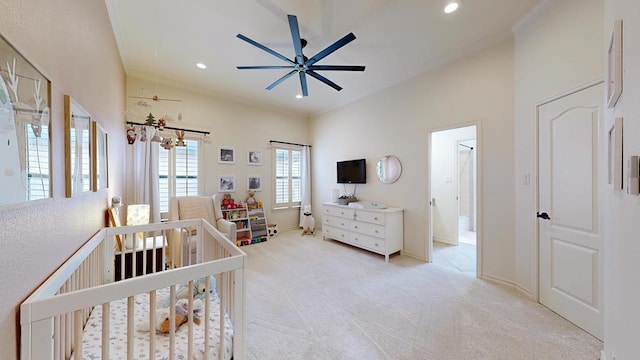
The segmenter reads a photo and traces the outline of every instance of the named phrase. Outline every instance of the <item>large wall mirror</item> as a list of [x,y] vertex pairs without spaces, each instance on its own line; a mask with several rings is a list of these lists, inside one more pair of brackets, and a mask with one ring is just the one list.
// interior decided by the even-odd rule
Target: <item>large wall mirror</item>
[[378,161],[376,169],[377,176],[382,183],[389,184],[393,183],[398,180],[400,176],[402,171],[402,167],[400,161],[396,156],[392,155],[387,155]]
[[75,196],[82,193],[91,191],[91,181],[90,176],[91,170],[91,156],[90,151],[92,144],[90,133],[91,117],[84,109],[69,96],[64,95],[65,123],[64,129],[65,133],[65,189],[67,197]]
[[27,60],[10,44],[0,35],[0,207],[32,200],[51,198],[51,170],[50,111],[51,83],[38,69]]
[[92,124],[92,136],[93,140],[92,157],[92,189],[95,191],[108,188],[108,148],[107,133],[97,122],[93,121]]

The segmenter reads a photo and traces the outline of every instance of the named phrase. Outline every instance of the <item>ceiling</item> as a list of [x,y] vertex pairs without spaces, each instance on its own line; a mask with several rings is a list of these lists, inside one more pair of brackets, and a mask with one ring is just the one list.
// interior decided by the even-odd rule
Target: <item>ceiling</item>
[[[105,0],[122,60],[127,76],[181,85],[239,100],[273,106],[307,114],[314,114],[329,110],[374,93],[511,36],[511,27],[535,7],[539,0],[465,0],[458,11],[449,15],[442,13],[446,0],[232,0],[228,1],[206,0]],[[308,76],[309,96],[299,99],[294,97],[301,92],[298,76],[293,76],[271,90],[264,89],[289,70],[237,70],[238,65],[287,65],[285,62],[237,38],[239,33],[282,54],[293,60],[295,56],[286,14],[297,15],[301,37],[309,41],[303,52],[309,58],[350,32],[355,33],[356,39],[320,61],[318,65],[365,65],[365,72],[323,71],[319,73],[344,88],[340,92]],[[194,65],[199,62],[206,64],[208,69],[201,70]]]

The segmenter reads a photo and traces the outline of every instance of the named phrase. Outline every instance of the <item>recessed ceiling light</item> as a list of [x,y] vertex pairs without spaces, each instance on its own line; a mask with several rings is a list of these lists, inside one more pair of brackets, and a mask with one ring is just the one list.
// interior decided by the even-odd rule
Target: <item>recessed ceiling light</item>
[[296,97],[297,99],[301,99],[303,96],[301,94],[297,94]]
[[207,66],[205,64],[201,63],[197,63],[196,66],[201,69],[206,69]]
[[451,1],[453,2],[450,2],[445,6],[444,11],[447,15],[448,14],[455,12],[458,9],[460,4],[456,1]]

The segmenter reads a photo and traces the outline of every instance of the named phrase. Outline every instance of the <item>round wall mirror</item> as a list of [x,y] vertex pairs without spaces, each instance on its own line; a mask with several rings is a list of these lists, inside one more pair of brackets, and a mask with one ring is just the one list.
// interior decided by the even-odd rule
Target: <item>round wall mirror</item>
[[396,156],[392,155],[387,155],[378,161],[376,171],[377,175],[379,179],[382,183],[389,184],[393,183],[398,180],[400,176],[402,171],[402,167],[400,161]]

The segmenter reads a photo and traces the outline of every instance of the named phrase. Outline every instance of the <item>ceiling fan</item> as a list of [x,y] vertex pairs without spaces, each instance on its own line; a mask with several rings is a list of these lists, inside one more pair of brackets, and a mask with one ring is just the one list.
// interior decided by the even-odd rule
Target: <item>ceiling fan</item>
[[287,15],[295,52],[295,58],[292,60],[269,48],[241,34],[237,34],[237,37],[282,60],[290,64],[281,66],[237,66],[238,69],[292,69],[291,71],[265,88],[271,90],[284,81],[297,73],[299,77],[303,96],[308,96],[307,80],[306,74],[324,83],[338,91],[343,88],[315,71],[364,71],[366,66],[336,65],[316,65],[316,63],[324,58],[357,38],[353,33],[349,33],[312,57],[308,58],[304,55],[302,49],[306,46],[307,41],[301,38],[300,35],[297,17],[293,15]]
[[150,97],[132,96],[129,97],[133,98],[142,99],[156,101],[154,102],[163,101],[167,101],[182,102],[182,100],[176,99],[159,98],[158,95],[154,95]]

